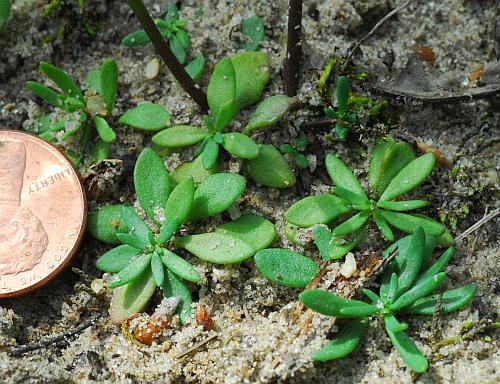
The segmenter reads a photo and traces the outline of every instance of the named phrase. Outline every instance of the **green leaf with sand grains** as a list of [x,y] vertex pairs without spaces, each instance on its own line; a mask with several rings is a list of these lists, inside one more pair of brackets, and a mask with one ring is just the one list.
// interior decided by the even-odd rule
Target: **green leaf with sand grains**
[[134,185],[138,200],[148,217],[158,223],[159,221],[158,217],[165,207],[170,191],[169,174],[162,160],[151,148],[147,148],[142,151],[137,160],[134,171]]
[[258,156],[253,159],[246,160],[244,163],[244,167],[249,176],[258,183],[271,188],[287,188],[292,187],[296,184],[296,179],[294,174],[288,165],[282,154],[277,149],[270,145],[260,144]]
[[111,115],[114,107],[117,92],[118,80],[118,67],[115,61],[110,59],[106,59],[103,63],[100,70],[100,83],[101,95],[105,104],[108,114]]
[[213,232],[196,235],[182,237],[176,240],[176,246],[182,247],[202,260],[217,264],[231,264],[238,263],[253,256],[255,252],[254,248],[249,244],[234,236],[218,232]]
[[141,251],[141,250],[130,246],[125,244],[122,244],[115,248],[114,248],[107,252],[98,259],[96,263],[96,267],[100,270],[111,273],[116,273],[125,268],[131,261],[133,257],[138,255]]
[[180,297],[180,305],[177,307],[176,312],[180,318],[181,324],[185,324],[189,322],[191,317],[192,312],[191,308],[192,300],[191,294],[189,289],[183,282],[183,281],[167,268],[165,271],[165,279],[164,283],[161,288],[165,297]]
[[318,273],[320,269],[312,259],[288,250],[279,248],[263,249],[257,253],[254,258],[257,269],[269,280],[277,284],[289,287],[300,288],[305,288]]
[[71,77],[65,72],[61,69],[50,64],[45,62],[41,62],[39,66],[41,71],[48,77],[62,90],[65,95],[75,98],[81,102],[85,102],[82,92]]
[[87,226],[92,236],[99,240],[109,244],[120,244],[120,240],[115,236],[119,232],[126,232],[128,229],[121,217],[121,212],[123,205],[105,205],[100,207],[94,212],[89,214]]
[[260,216],[249,214],[248,215],[244,215],[237,219],[221,225],[216,228],[216,232],[224,233],[239,238],[252,246],[255,252],[265,248],[271,244],[275,237],[276,233],[274,225],[268,220]]
[[185,163],[180,166],[170,173],[170,179],[172,184],[176,185],[190,177],[194,179],[195,184],[199,184],[208,177],[213,174],[217,173],[217,163],[211,168],[207,170],[203,167],[202,160],[202,155],[199,155],[193,162]]
[[208,131],[199,127],[183,125],[175,126],[163,130],[154,135],[152,139],[153,143],[161,147],[175,148],[193,145],[201,141],[209,135]]
[[119,122],[141,130],[155,132],[163,129],[170,123],[171,117],[168,111],[160,105],[149,102],[145,102],[128,111],[120,117]]
[[213,73],[211,76],[207,91],[207,97],[210,110],[215,122],[215,131],[221,131],[226,128],[234,117],[236,112],[235,97],[236,99],[236,82],[235,71],[231,59],[227,58],[224,58],[216,65]]
[[264,89],[270,77],[270,62],[267,53],[259,52],[244,52],[232,56],[231,59],[234,69],[236,78],[236,112],[255,103],[260,99]]
[[238,132],[231,132],[223,134],[223,140],[222,145],[227,152],[238,158],[247,159],[252,159],[258,156],[259,152],[259,147],[252,139],[245,135]]
[[281,95],[276,95],[267,98],[260,103],[251,117],[244,132],[245,134],[249,135],[256,130],[272,126],[284,118],[293,103],[293,99],[287,96]]
[[300,227],[309,227],[318,224],[327,224],[341,215],[349,212],[352,210],[345,205],[342,199],[336,196],[327,194],[321,195],[309,196],[294,203],[285,213],[286,221]]
[[207,177],[197,188],[194,195],[193,208],[190,215],[191,219],[199,219],[215,215],[220,213],[232,206],[245,190],[246,184],[245,178],[237,174],[231,173],[219,173]]
[[156,290],[156,286],[151,271],[147,271],[136,280],[124,286],[118,287],[114,292],[110,305],[110,310],[109,310],[111,319],[114,324],[119,324],[128,319],[132,315],[142,311]]

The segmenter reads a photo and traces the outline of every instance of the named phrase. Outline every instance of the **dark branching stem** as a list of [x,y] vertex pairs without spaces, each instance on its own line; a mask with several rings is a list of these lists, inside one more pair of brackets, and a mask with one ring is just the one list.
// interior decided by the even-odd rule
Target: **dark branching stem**
[[302,13],[302,0],[289,0],[288,28],[287,49],[284,72],[285,80],[285,93],[290,97],[296,96],[299,85],[300,62],[302,54],[301,35]]
[[172,52],[154,22],[154,21],[147,10],[142,0],[128,0],[129,5],[140,22],[143,28],[149,37],[158,54],[159,54],[169,69],[184,89],[200,107],[204,111],[208,111],[208,107],[207,96],[188,74]]

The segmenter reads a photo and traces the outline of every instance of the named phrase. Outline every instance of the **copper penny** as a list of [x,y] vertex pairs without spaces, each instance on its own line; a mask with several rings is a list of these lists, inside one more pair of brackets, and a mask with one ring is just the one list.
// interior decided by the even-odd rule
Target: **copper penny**
[[67,265],[74,254],[84,232],[86,220],[86,202],[85,193],[77,173],[71,164],[61,152],[46,142],[34,136],[16,131],[0,130],[0,298],[22,295],[47,283]]

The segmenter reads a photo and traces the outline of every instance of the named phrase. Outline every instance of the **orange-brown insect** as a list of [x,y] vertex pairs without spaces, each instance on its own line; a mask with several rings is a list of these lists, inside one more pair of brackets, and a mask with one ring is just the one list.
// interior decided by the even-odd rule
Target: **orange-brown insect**
[[414,45],[410,48],[423,60],[429,62],[434,62],[436,57],[436,56],[432,48],[428,46]]

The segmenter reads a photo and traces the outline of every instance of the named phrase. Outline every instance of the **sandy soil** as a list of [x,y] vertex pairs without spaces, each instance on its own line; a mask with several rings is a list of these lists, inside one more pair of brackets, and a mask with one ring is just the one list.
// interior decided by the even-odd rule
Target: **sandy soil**
[[[421,317],[401,318],[410,324],[409,333],[429,359],[431,368],[424,375],[412,375],[394,350],[380,323],[375,318],[358,350],[344,360],[327,364],[313,364],[309,356],[323,344],[327,335],[336,331],[330,319],[314,314],[310,331],[303,333],[300,324],[311,314],[303,312],[299,322],[290,321],[299,291],[273,286],[258,273],[251,260],[236,266],[215,266],[191,259],[204,275],[202,287],[193,287],[195,301],[206,306],[217,325],[217,338],[179,359],[179,353],[212,335],[193,323],[181,328],[175,321],[162,342],[148,347],[128,342],[118,327],[111,324],[107,312],[111,291],[96,295],[88,288],[89,282],[68,269],[49,285],[25,297],[0,301],[0,381],[7,383],[352,383],[473,383],[494,383],[500,380],[499,332],[491,323],[498,320],[500,291],[497,217],[457,244],[457,252],[448,271],[450,287],[475,281],[480,291],[469,306],[454,314],[434,319]],[[325,140],[326,130],[307,132],[313,142],[306,152],[318,162],[315,172],[303,171],[296,189],[277,191],[250,184],[238,209],[259,212],[276,222],[280,234],[273,245],[294,248],[318,260],[316,252],[290,244],[282,234],[284,212],[294,201],[327,188],[323,160],[326,153],[337,152],[365,181],[369,153],[377,134],[390,131],[414,144],[415,138],[439,149],[453,168],[438,167],[420,190],[432,203],[425,213],[441,219],[456,236],[499,206],[499,139],[500,99],[463,104],[432,106],[391,104],[395,117],[390,126],[364,127],[357,142],[342,144]],[[124,1],[94,0],[88,9],[98,34],[94,38],[85,32],[85,15],[74,5],[47,18],[41,17],[42,1],[15,1],[14,15],[0,36],[0,128],[21,129],[48,108],[24,89],[28,79],[42,79],[36,68],[41,59],[62,67],[80,81],[106,57],[114,57],[120,68],[119,94],[114,116],[144,100],[161,103],[173,114],[175,123],[201,123],[196,106],[172,79],[164,65],[158,78],[150,82],[143,77],[144,67],[155,55],[151,46],[132,50],[118,45],[124,35],[139,27]],[[412,3],[365,42],[355,60],[375,82],[394,76],[406,65],[415,45],[430,46],[436,54],[433,68],[444,77],[459,74],[464,78],[476,64],[500,60],[499,36],[494,33],[495,1],[443,0]],[[270,54],[274,70],[265,94],[283,93],[282,70],[286,36],[286,1],[180,1],[182,17],[188,20],[193,44],[192,53],[204,52],[210,68],[222,57],[239,51],[238,32],[230,33],[246,17],[258,14],[266,27],[266,39],[260,47]],[[403,1],[305,1],[304,6],[304,56],[299,98],[303,103],[322,104],[314,88],[326,60],[333,54],[342,54],[384,15]],[[119,139],[113,147],[113,158],[123,159],[123,166],[105,183],[97,201],[91,201],[91,206],[109,201],[133,201],[130,174],[136,154],[149,143],[149,136],[117,124]],[[295,111],[284,124],[256,137],[256,141],[280,144],[294,138],[301,122],[322,117],[312,107]],[[106,247],[87,236],[71,265],[84,271],[90,280],[102,277],[93,264]],[[354,253],[360,265],[369,253],[380,251],[384,246],[374,228],[369,229],[368,241]],[[61,333],[66,335],[33,351],[16,356],[8,350],[49,340]],[[190,151],[170,156],[166,162],[170,169],[193,157]],[[145,1],[156,17],[166,10],[166,1]],[[322,285],[335,280],[341,263],[333,263]],[[238,172],[240,163],[226,157],[223,168]],[[63,36],[44,44],[43,40],[56,34],[62,25],[67,25]],[[389,52],[395,55],[391,69],[384,62]],[[237,119],[242,125],[247,121],[251,108]],[[468,332],[469,337],[456,337]]]

